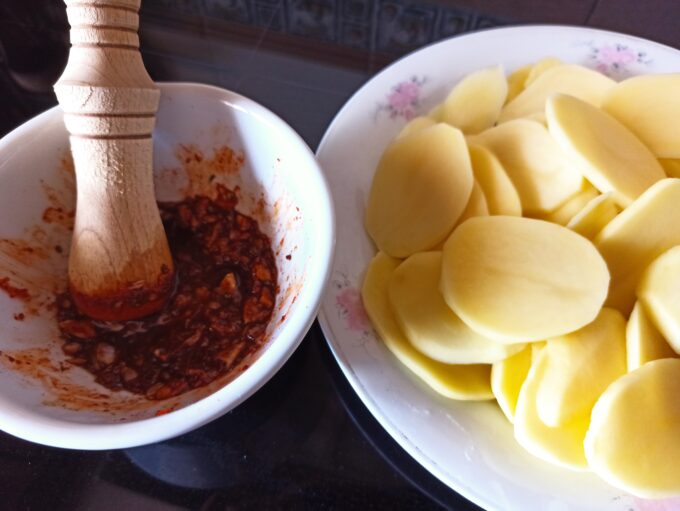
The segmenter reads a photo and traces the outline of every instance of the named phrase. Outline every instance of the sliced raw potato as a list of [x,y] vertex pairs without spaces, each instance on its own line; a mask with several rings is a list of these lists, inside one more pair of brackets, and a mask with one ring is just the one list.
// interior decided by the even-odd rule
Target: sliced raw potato
[[629,372],[634,370],[646,363],[650,361],[666,358],[676,357],[677,355],[652,323],[639,300],[635,305],[628,321],[626,333],[627,368]]
[[550,132],[564,152],[568,154],[586,178],[602,192],[611,192],[615,202],[622,207],[626,207],[654,183],[665,178],[665,172],[655,157],[635,135],[613,117],[599,109],[577,98],[562,94],[556,94],[549,98],[546,105],[546,113]]
[[439,104],[434,107],[429,111],[427,116],[437,122],[442,122],[443,103]]
[[394,272],[388,286],[388,296],[397,322],[413,346],[419,351],[432,359],[451,364],[467,364],[492,363],[506,358],[522,349],[524,345],[520,344],[510,345],[494,342],[473,331],[457,316],[447,306],[439,291],[442,257],[440,252],[421,252],[413,255],[403,262]]
[[506,100],[506,104],[511,101],[524,90],[526,80],[530,73],[533,66],[532,64],[528,64],[517,69],[510,74],[507,78],[508,90]]
[[600,232],[595,238],[594,243],[606,261],[611,275],[610,289],[606,304],[621,311],[625,316],[629,315],[635,301],[635,289],[645,268],[658,256],[673,246],[680,244],[680,179],[668,178],[654,184],[632,204],[621,212],[608,224]]
[[468,203],[464,211],[460,217],[458,223],[459,224],[470,218],[478,216],[488,216],[489,212],[486,197],[478,182],[475,179]]
[[397,138],[408,135],[415,132],[432,126],[436,124],[436,121],[429,117],[424,117],[423,116],[414,118],[405,125],[397,136]]
[[662,498],[680,495],[680,471],[677,466],[680,455],[680,377],[680,359],[664,359],[650,362],[614,382],[603,394],[593,409],[591,424],[585,439],[585,452],[591,469],[603,479],[616,487],[643,498]]
[[680,158],[680,73],[637,76],[624,80],[609,91],[602,104],[602,108],[615,117],[630,129],[659,158]]
[[367,230],[379,249],[394,257],[406,257],[413,253],[433,247],[447,236],[465,209],[473,186],[473,176],[465,139],[459,130],[445,124],[438,124],[396,139],[385,151],[376,170],[368,199],[365,222]]
[[532,66],[525,80],[524,87],[528,87],[532,83],[542,74],[549,69],[563,64],[561,60],[553,57],[547,57],[542,59]]
[[539,342],[533,342],[530,344],[531,348],[532,358],[532,364],[536,362],[541,352],[545,347],[547,343],[547,341],[541,341]]
[[587,470],[587,463],[584,451],[583,443],[589,423],[589,417],[580,417],[570,422],[557,427],[550,427],[544,424],[539,417],[536,405],[537,394],[546,371],[548,363],[544,347],[533,364],[521,389],[516,408],[514,420],[514,435],[519,444],[536,457],[557,465],[574,470]]
[[469,151],[474,175],[485,196],[489,215],[500,215],[521,216],[522,208],[519,196],[515,187],[497,158],[488,150],[481,146],[469,145]]
[[652,322],[667,341],[676,353],[680,353],[680,245],[668,250],[654,260],[644,272],[637,289],[638,300],[642,303]]
[[468,75],[459,82],[450,93],[443,104],[443,108],[440,114],[440,120],[448,123],[460,129],[467,134],[478,133],[494,125],[498,118],[502,107],[505,101],[508,87],[506,78],[501,65],[481,70]]
[[493,397],[490,385],[490,365],[450,365],[432,360],[415,349],[406,338],[396,322],[389,304],[387,293],[389,280],[401,261],[379,252],[369,264],[361,291],[364,307],[376,331],[387,347],[399,361],[438,393],[449,398],[461,400],[485,400]]
[[491,385],[493,393],[502,411],[511,423],[514,421],[514,415],[520,390],[528,374],[532,361],[532,345],[529,345],[521,351],[504,360],[494,363],[492,367],[491,376]]
[[568,94],[581,99],[595,106],[600,106],[605,95],[616,85],[614,81],[598,72],[576,65],[560,65],[549,68],[543,72],[512,101],[505,105],[498,120],[502,123],[514,119],[528,116],[544,110],[546,101],[550,96],[556,93]]
[[668,177],[680,178],[680,159],[662,159],[658,159],[665,172]]
[[551,211],[580,190],[583,182],[582,176],[571,168],[571,163],[548,132],[545,126],[537,122],[523,119],[518,119],[492,128],[469,139],[471,144],[483,146],[492,152],[498,159],[516,188],[525,212],[538,213]]
[[547,367],[538,388],[536,396],[536,409],[541,420],[546,426],[557,427],[590,415],[592,408],[599,397],[610,384],[627,371],[626,356],[626,319],[615,309],[603,308],[595,320],[578,331],[560,337],[549,339],[542,355],[546,360]]
[[539,123],[546,127],[547,127],[547,119],[544,111],[541,111],[524,117],[524,119],[529,120],[531,120]]
[[597,196],[592,199],[567,223],[567,227],[576,232],[589,239],[594,239],[599,232],[618,214],[619,210],[613,200],[610,193],[606,193]]
[[585,183],[580,191],[560,206],[553,211],[541,216],[541,219],[561,225],[567,225],[573,217],[581,211],[589,202],[597,197],[599,193],[591,184]]
[[441,290],[447,304],[471,328],[489,338],[508,343],[537,341],[566,334],[579,329],[595,319],[607,295],[609,276],[606,264],[592,243],[581,236],[564,227],[544,221],[520,217],[500,216],[470,218],[455,230],[444,245]]

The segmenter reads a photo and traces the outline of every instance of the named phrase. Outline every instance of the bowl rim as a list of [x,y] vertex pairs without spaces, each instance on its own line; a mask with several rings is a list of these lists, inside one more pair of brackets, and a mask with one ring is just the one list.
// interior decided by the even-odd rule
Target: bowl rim
[[[296,301],[298,312],[288,316],[280,332],[252,365],[223,387],[195,402],[167,414],[123,423],[81,423],[44,416],[23,406],[15,405],[6,394],[0,393],[0,429],[22,439],[54,447],[88,450],[101,450],[133,447],[161,441],[186,433],[219,417],[239,405],[265,384],[285,363],[302,341],[315,319],[330,274],[336,240],[335,211],[328,182],[313,152],[299,134],[275,113],[255,101],[235,92],[214,86],[188,82],[158,82],[161,93],[180,94],[195,94],[221,101],[227,106],[250,114],[279,132],[296,146],[310,165],[304,177],[308,187],[315,190],[321,207],[314,213],[319,226],[315,241],[314,256],[306,267],[306,276]],[[12,151],[11,147],[26,140],[37,130],[62,117],[61,107],[55,106],[27,121],[0,139],[0,154]]]

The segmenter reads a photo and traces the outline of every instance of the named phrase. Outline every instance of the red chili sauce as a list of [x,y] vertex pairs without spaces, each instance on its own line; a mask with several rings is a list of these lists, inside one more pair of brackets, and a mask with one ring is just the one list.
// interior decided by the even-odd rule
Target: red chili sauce
[[177,203],[159,203],[159,208],[175,263],[177,274],[176,290],[160,312],[142,319],[122,322],[95,321],[79,313],[67,292],[57,297],[59,327],[64,340],[63,349],[73,364],[81,366],[96,376],[97,382],[112,390],[125,390],[157,400],[168,398],[207,384],[236,368],[246,357],[259,349],[265,341],[265,331],[273,313],[277,288],[277,271],[269,237],[260,231],[256,220],[238,212],[236,194],[220,185],[216,199],[200,196],[189,198]]

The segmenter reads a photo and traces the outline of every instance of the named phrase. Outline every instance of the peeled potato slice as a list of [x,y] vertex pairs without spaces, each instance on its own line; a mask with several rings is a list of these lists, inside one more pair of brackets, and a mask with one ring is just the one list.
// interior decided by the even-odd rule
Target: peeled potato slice
[[539,417],[546,426],[557,427],[582,417],[588,417],[595,403],[605,389],[616,379],[626,373],[626,321],[620,312],[613,309],[603,308],[595,320],[578,331],[559,337],[548,340],[542,356],[546,357],[547,366],[536,395],[536,406]]
[[583,443],[589,423],[589,417],[579,417],[575,420],[557,427],[550,427],[545,425],[538,416],[536,405],[537,393],[547,368],[547,359],[544,347],[532,366],[520,392],[516,408],[514,424],[514,431],[515,437],[519,444],[536,457],[557,465],[574,470],[584,470],[588,468],[584,450]]
[[505,105],[499,118],[500,124],[514,119],[528,116],[544,110],[546,100],[555,93],[569,94],[585,101],[595,106],[600,106],[605,94],[615,86],[616,82],[598,72],[576,65],[559,65],[546,70],[542,73],[512,101]]
[[465,139],[459,130],[444,124],[438,124],[396,139],[386,150],[377,166],[368,200],[366,214],[366,228],[379,249],[394,257],[406,257],[413,253],[431,248],[447,236],[465,209],[473,186],[473,177]]
[[634,370],[646,363],[650,361],[665,358],[669,358],[677,356],[663,337],[652,323],[639,300],[635,305],[628,321],[626,333],[627,368],[629,372]]
[[567,225],[573,217],[585,207],[589,202],[597,197],[600,193],[591,185],[587,183],[583,186],[582,190],[569,199],[563,204],[551,212],[541,216],[541,219],[561,225]]
[[528,64],[517,69],[510,74],[507,78],[508,90],[506,100],[505,99],[506,104],[512,100],[524,90],[526,80],[530,73],[533,66],[532,64]]
[[680,493],[680,471],[677,466],[680,455],[680,381],[680,359],[664,359],[650,362],[614,382],[603,394],[593,409],[591,424],[585,439],[585,452],[590,466],[595,473],[614,486],[643,498],[660,498],[676,496]]
[[547,343],[547,341],[542,341],[540,342],[533,342],[530,344],[531,348],[532,358],[532,364],[536,362],[540,354],[545,347]]
[[473,188],[465,210],[464,211],[459,220],[459,224],[470,218],[478,216],[488,216],[489,213],[486,198],[478,182],[475,180],[473,184]]
[[550,134],[555,138],[561,148],[570,156],[587,179],[602,192],[612,192],[612,197],[619,206],[626,207],[654,183],[664,178],[665,173],[653,154],[624,126],[610,115],[575,97],[558,94],[549,98],[546,105],[546,112]]
[[619,211],[612,198],[610,193],[606,193],[597,196],[592,199],[575,215],[571,219],[567,224],[568,228],[591,240],[617,215]]
[[432,119],[436,122],[443,122],[442,119],[443,107],[443,103],[440,103],[431,109],[428,113],[427,117],[431,118]]
[[645,268],[658,256],[670,248],[680,243],[680,179],[669,179],[656,182],[632,204],[620,213],[608,224],[600,232],[595,238],[594,243],[606,261],[611,275],[610,289],[606,304],[619,310],[625,315],[629,314],[635,302],[635,289]]
[[527,376],[531,366],[532,356],[532,345],[529,345],[519,352],[506,359],[493,364],[491,374],[491,387],[494,395],[502,411],[511,423],[514,421],[514,415],[520,390]]
[[624,80],[609,91],[601,107],[615,117],[636,135],[658,158],[680,158],[680,73],[637,76]]
[[522,207],[517,190],[498,160],[490,151],[480,146],[469,145],[469,150],[474,176],[482,190],[486,199],[489,215],[499,215],[522,216]]
[[559,59],[552,57],[547,57],[542,59],[532,66],[525,80],[524,87],[528,87],[532,83],[542,74],[549,69],[564,64]]
[[643,305],[651,320],[676,353],[680,353],[680,246],[675,246],[664,253],[654,260],[645,271],[638,286],[637,293],[638,299]]
[[485,400],[493,397],[490,386],[490,365],[450,365],[435,361],[418,352],[405,337],[395,320],[388,301],[387,293],[388,283],[394,271],[401,262],[380,252],[370,262],[363,284],[361,294],[367,314],[381,339],[398,360],[434,390],[445,397],[461,400]]
[[504,359],[522,349],[523,345],[507,345],[494,342],[474,332],[448,308],[439,291],[442,257],[440,252],[423,252],[411,256],[394,271],[388,287],[388,294],[397,322],[411,343],[418,351],[435,360],[446,363],[465,364],[491,363]]
[[442,293],[447,304],[468,325],[480,334],[501,342],[525,342],[542,340],[575,331],[595,319],[606,297],[609,277],[606,264],[591,242],[564,227],[543,221],[519,217],[491,216],[470,219],[458,227],[444,244],[441,286]]
[[680,159],[659,159],[659,162],[663,168],[665,172],[668,177],[680,178]]
[[456,85],[443,104],[440,119],[460,129],[467,134],[477,133],[491,127],[497,120],[507,94],[507,81],[501,66],[495,66],[469,74]]
[[518,119],[492,128],[476,136],[469,138],[472,145],[480,145],[491,151],[498,159],[516,188],[524,210],[530,212],[549,212],[580,190],[583,182],[582,176],[571,168],[571,164],[543,125],[537,122],[523,119]]
[[402,137],[421,130],[430,127],[438,123],[430,117],[424,117],[422,116],[414,118],[405,125],[397,136],[397,138]]

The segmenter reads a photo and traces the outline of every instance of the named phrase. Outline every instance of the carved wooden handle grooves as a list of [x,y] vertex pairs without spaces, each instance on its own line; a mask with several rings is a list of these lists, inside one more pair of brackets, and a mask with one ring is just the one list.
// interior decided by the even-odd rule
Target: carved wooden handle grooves
[[155,200],[152,170],[152,135],[160,93],[144,68],[139,50],[138,25],[140,0],[65,0],[71,31],[71,51],[65,71],[54,88],[63,111],[65,124],[70,134],[77,181],[77,209],[69,263],[69,283],[74,300],[82,312],[99,319],[129,319],[151,313],[162,305],[171,288],[174,273],[172,259]]

